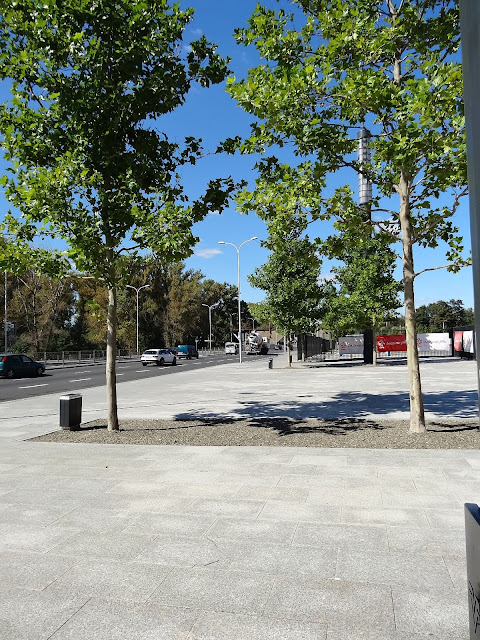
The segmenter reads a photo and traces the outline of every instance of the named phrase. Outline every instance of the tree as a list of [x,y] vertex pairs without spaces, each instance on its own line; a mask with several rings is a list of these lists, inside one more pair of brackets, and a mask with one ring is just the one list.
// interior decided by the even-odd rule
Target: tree
[[[366,234],[360,237],[338,223],[339,235],[329,238],[323,245],[328,257],[341,259],[342,264],[330,267],[334,277],[323,320],[323,326],[337,336],[349,334],[356,330],[368,328],[373,330],[373,342],[375,346],[375,336],[379,328],[387,321],[393,318],[400,303],[398,296],[402,286],[394,277],[394,272],[396,256],[384,238]],[[376,350],[374,346],[374,364],[376,364]]]
[[68,241],[68,256],[78,270],[101,280],[107,288],[107,429],[118,430],[115,363],[117,324],[117,290],[126,283],[128,262],[124,255],[149,249],[164,262],[187,257],[196,241],[190,228],[210,211],[222,211],[234,186],[230,179],[210,181],[203,195],[189,204],[181,186],[178,170],[185,164],[195,164],[202,154],[201,141],[187,136],[183,144],[170,141],[158,127],[158,119],[182,105],[193,83],[198,82],[203,87],[222,82],[227,74],[226,62],[204,36],[190,43],[188,54],[182,45],[183,33],[193,17],[193,9],[183,10],[165,0],[96,0],[34,1],[1,0],[0,7],[0,78],[11,81],[12,99],[0,111],[0,123],[6,160],[12,163],[9,175],[2,178],[10,202],[21,211],[21,217],[7,216],[9,227],[18,242],[31,240],[39,231]]
[[[313,221],[334,216],[362,235],[373,225],[401,245],[410,394],[410,431],[425,432],[425,424],[416,335],[414,280],[422,272],[415,272],[413,248],[445,246],[448,268],[454,272],[467,262],[461,258],[463,246],[452,218],[467,187],[461,67],[458,61],[459,19],[456,0],[292,0],[294,15],[258,6],[246,29],[236,30],[237,41],[246,45],[254,44],[266,63],[250,70],[247,80],[230,82],[229,91],[244,109],[260,120],[253,125],[250,139],[236,144],[245,153],[261,151],[266,147],[292,145],[299,160],[295,166],[283,165],[276,157],[264,158],[258,163],[259,176],[254,193],[245,191],[239,201],[242,211],[255,211],[267,219],[282,219],[283,211],[294,203],[300,217]],[[348,167],[372,182],[375,189],[371,207],[373,221],[368,220],[355,201],[350,186],[337,187],[331,197],[325,190],[327,175]],[[372,131],[372,161],[361,166],[354,155],[358,141],[350,134],[365,123]]]
[[[266,297],[262,305],[262,313],[283,330],[288,344],[292,333],[301,333],[315,330],[322,315],[322,290],[319,284],[320,268],[321,264],[313,245],[307,237],[298,237],[298,231],[285,236],[269,236],[273,249],[266,264],[257,269],[248,278],[251,285],[266,291]],[[288,363],[290,367],[290,345],[288,351]]]
[[448,301],[441,300],[427,305],[420,306],[417,310],[417,319],[420,332],[442,332],[457,326],[462,326],[474,324],[474,317],[472,309],[465,309],[461,300],[452,299]]

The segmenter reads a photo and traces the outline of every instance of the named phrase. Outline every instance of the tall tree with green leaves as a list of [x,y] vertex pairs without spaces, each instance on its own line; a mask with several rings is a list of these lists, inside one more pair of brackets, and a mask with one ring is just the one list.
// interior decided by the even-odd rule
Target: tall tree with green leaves
[[[251,285],[266,291],[266,296],[262,304],[262,316],[270,318],[273,323],[285,332],[285,344],[289,345],[291,333],[295,334],[313,331],[317,328],[322,314],[322,288],[319,283],[321,263],[314,246],[307,237],[300,237],[297,232],[293,231],[285,236],[270,236],[270,246],[272,250],[267,262],[256,270],[248,278]],[[288,363],[290,367],[290,348],[288,348]]]
[[182,143],[170,141],[159,125],[160,118],[183,104],[193,84],[205,87],[224,81],[228,66],[205,37],[184,44],[184,31],[193,19],[193,11],[164,0],[63,0],[26,1],[0,0],[0,78],[11,83],[11,100],[2,106],[0,117],[1,144],[12,167],[2,181],[11,204],[22,213],[19,219],[12,210],[6,221],[18,240],[31,240],[39,231],[68,241],[68,256],[77,270],[102,280],[108,288],[107,328],[107,429],[118,430],[115,363],[117,322],[116,317],[117,290],[127,282],[128,262],[124,255],[149,249],[164,262],[188,256],[195,241],[191,227],[210,211],[222,211],[233,188],[231,179],[212,179],[199,199],[189,203],[178,172],[184,164],[194,164],[202,155],[201,141],[190,135]]
[[[464,264],[462,240],[452,218],[467,187],[461,67],[459,61],[459,21],[457,0],[283,0],[279,11],[258,5],[246,28],[236,31],[237,42],[255,46],[265,62],[250,71],[246,80],[231,79],[230,93],[246,111],[258,117],[249,139],[236,145],[245,153],[262,151],[269,147],[292,146],[299,161],[290,167],[274,156],[262,158],[258,165],[259,177],[254,192],[245,191],[238,203],[243,211],[255,211],[266,219],[282,219],[284,211],[292,206],[308,221],[335,216],[359,234],[369,234],[371,224],[382,230],[401,246],[410,392],[410,431],[425,432],[425,422],[416,335],[414,281],[420,272],[415,272],[413,248],[445,246],[447,268],[455,272]],[[348,184],[329,194],[324,189],[329,175],[345,167],[361,173],[373,183],[372,221],[366,220]],[[355,155],[357,144],[355,133],[364,123],[371,131],[372,162],[360,167]]]
[[368,234],[360,235],[337,223],[338,234],[327,239],[322,245],[327,256],[341,260],[341,264],[335,264],[330,270],[334,277],[332,281],[322,325],[336,336],[346,335],[360,329],[372,329],[374,337],[373,361],[376,365],[375,337],[379,328],[387,321],[395,317],[395,310],[400,306],[399,293],[402,287],[394,275],[396,256],[384,234],[377,234],[373,237]]

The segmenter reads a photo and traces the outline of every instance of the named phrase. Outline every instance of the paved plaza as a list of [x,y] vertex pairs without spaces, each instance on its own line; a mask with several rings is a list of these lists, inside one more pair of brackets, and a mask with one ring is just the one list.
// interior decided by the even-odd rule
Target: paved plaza
[[[0,640],[426,640],[468,640],[468,630],[463,503],[480,501],[480,452],[476,450],[402,450],[247,447],[185,447],[63,444],[24,441],[58,428],[58,395],[0,404]],[[339,365],[283,369],[280,357],[269,371],[265,359],[177,373],[118,385],[120,418],[291,417],[407,418],[408,414],[408,379],[405,365],[370,367]],[[421,363],[426,410],[429,418],[474,418],[477,414],[476,363],[450,359]],[[84,421],[105,417],[105,388],[83,390]]]

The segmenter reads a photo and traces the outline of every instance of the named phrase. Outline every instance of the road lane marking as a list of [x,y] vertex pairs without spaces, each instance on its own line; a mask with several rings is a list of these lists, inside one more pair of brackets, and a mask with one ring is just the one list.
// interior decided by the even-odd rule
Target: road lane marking
[[139,373],[140,372],[145,372],[148,370],[145,368],[141,370],[136,370],[135,372]]
[[21,389],[26,389],[38,387],[48,386],[48,383],[44,383],[42,384],[38,384],[26,386],[21,386],[17,388]]
[[126,375],[123,373],[118,373],[116,374],[118,378],[118,376],[121,376]]
[[68,382],[75,382],[86,381],[91,380],[90,376],[89,378],[77,379],[71,380]]

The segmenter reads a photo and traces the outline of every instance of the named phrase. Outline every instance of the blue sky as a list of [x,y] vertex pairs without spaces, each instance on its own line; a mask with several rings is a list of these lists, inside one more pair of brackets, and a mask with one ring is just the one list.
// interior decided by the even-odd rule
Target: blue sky
[[[247,135],[253,117],[243,112],[227,94],[223,84],[209,89],[193,88],[184,106],[158,123],[171,138],[181,140],[187,135],[203,137],[205,149],[214,149],[219,141],[234,135]],[[233,247],[217,245],[219,240],[239,244],[251,237],[266,238],[265,224],[254,215],[244,216],[235,211],[235,203],[229,209],[221,215],[213,213],[195,227],[196,234],[200,239],[193,256],[187,260],[187,266],[202,271],[206,277],[233,284],[237,283],[237,270],[236,253]],[[209,41],[217,42],[221,55],[232,57],[231,68],[237,78],[244,77],[250,67],[259,63],[253,48],[238,46],[233,37],[234,28],[245,25],[256,5],[256,0],[182,0],[181,5],[195,7],[195,18],[185,34],[185,40],[192,40],[204,33]],[[253,185],[255,175],[254,168],[255,158],[248,156],[209,156],[192,168],[184,171],[184,182],[187,194],[193,198],[201,193],[206,181],[213,177],[231,175],[236,179],[246,179]],[[463,299],[465,306],[473,306],[473,291],[471,271],[468,267],[456,275],[440,270],[420,275],[416,282],[416,298],[417,306],[441,299]],[[267,260],[268,254],[258,241],[253,241],[241,248],[241,280],[242,298],[251,303],[263,299],[263,292],[250,287],[246,276]],[[445,262],[442,250],[417,250],[415,254],[416,271]],[[469,234],[468,200],[465,198],[457,214],[456,221],[464,237],[466,248],[470,247]],[[347,172],[334,178],[336,185],[349,182],[356,193],[357,179],[355,174]],[[318,228],[319,234],[327,234],[331,228],[327,222]],[[264,4],[274,7],[279,7],[275,0],[265,0]],[[0,193],[0,205],[4,212],[8,206]],[[322,271],[327,275],[330,267],[326,262]],[[7,99],[6,91],[1,91],[0,100]],[[400,267],[396,276],[401,277]]]

